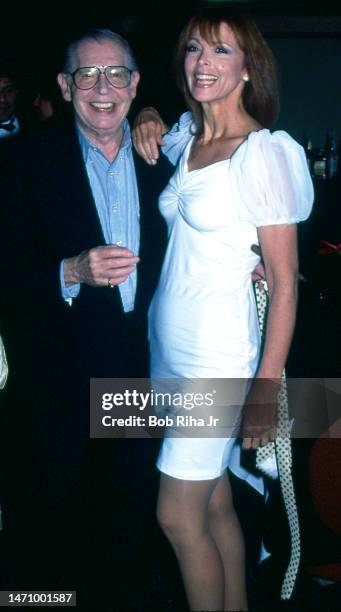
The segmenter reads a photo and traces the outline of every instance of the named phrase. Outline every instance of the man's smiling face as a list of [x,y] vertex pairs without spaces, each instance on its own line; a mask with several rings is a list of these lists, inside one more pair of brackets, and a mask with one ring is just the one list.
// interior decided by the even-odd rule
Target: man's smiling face
[[[131,84],[122,89],[118,89],[111,85],[104,74],[100,74],[98,82],[93,88],[85,90],[77,89],[70,76],[59,74],[58,79],[64,99],[72,102],[76,120],[83,133],[91,140],[99,136],[106,134],[116,137],[120,134],[123,122],[129,110],[131,104],[136,94],[136,90],[139,79],[139,73],[135,70],[131,76]],[[80,43],[76,51],[74,70],[81,67],[102,66],[125,66],[129,68],[129,60],[124,49],[118,44],[108,40],[97,41],[89,39]]]

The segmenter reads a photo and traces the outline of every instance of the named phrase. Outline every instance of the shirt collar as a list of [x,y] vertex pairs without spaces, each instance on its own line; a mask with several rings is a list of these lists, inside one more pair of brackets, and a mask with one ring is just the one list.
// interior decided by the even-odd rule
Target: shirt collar
[[13,124],[14,128],[12,131],[8,131],[4,129],[0,125],[0,140],[9,139],[14,136],[15,136],[19,133],[20,129],[19,121],[18,120],[16,116],[12,116],[12,117],[4,122],[5,125]]
[[[87,163],[89,154],[91,150],[99,151],[98,147],[97,147],[92,143],[88,140],[79,127],[79,126],[76,122],[76,128],[79,141],[84,161]],[[123,123],[123,136],[119,151],[121,152],[129,149],[127,148],[131,148],[131,133],[129,124],[126,118]]]

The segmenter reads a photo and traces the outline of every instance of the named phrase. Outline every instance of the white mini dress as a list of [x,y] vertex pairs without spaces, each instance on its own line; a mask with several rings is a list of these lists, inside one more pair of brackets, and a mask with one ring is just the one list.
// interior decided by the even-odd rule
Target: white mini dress
[[[149,335],[151,354],[151,378],[205,379],[219,378],[250,379],[259,365],[260,337],[251,273],[260,258],[251,251],[251,244],[258,244],[257,228],[268,225],[296,223],[308,217],[313,201],[313,189],[303,149],[283,130],[272,134],[266,129],[251,133],[230,158],[189,172],[187,162],[193,140],[190,136],[172,177],[160,197],[159,208],[168,225],[168,245],[158,285],[151,304],[149,314]],[[161,471],[176,478],[190,480],[205,480],[219,477],[229,464],[234,438],[186,438],[179,436],[165,435],[157,463]]]

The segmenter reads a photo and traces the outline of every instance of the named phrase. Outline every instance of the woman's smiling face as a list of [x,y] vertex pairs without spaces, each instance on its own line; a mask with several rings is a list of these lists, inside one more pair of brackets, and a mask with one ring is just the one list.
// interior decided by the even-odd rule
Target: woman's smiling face
[[226,23],[221,23],[216,37],[211,40],[205,40],[197,28],[192,32],[187,45],[184,68],[189,91],[194,99],[199,102],[211,102],[226,99],[234,92],[237,97],[241,95],[244,85],[243,77],[247,74],[245,66],[245,56],[238,44],[233,31]]

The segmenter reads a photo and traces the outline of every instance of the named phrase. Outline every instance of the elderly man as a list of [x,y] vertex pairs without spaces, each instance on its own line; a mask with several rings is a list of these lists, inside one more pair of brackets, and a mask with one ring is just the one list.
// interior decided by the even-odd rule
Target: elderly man
[[[168,177],[168,168],[163,179],[133,155],[127,115],[140,79],[136,63],[126,40],[108,30],[96,29],[88,32],[71,44],[67,51],[65,65],[58,77],[62,95],[72,108],[71,120],[30,136],[13,148],[7,176],[6,209],[1,240],[4,254],[2,328],[12,375],[6,390],[8,409],[7,440],[15,440],[5,448],[11,462],[5,489],[4,529],[9,538],[15,533],[20,555],[25,554],[20,542],[28,540],[24,560],[35,578],[27,588],[57,587],[53,571],[60,577],[60,586],[72,587],[73,566],[89,580],[90,560],[98,550],[117,550],[123,574],[109,588],[117,589],[128,582],[129,570],[140,560],[138,526],[145,515],[148,494],[138,497],[136,514],[131,509],[142,488],[143,462],[148,468],[151,447],[134,440],[89,440],[89,377],[138,377],[147,375],[145,331],[145,312],[158,272],[164,229],[158,217],[155,199]],[[130,560],[122,553],[134,542],[135,548]],[[136,523],[128,537],[129,520]],[[130,573],[132,586],[137,579]],[[100,542],[99,525],[104,539]]]

